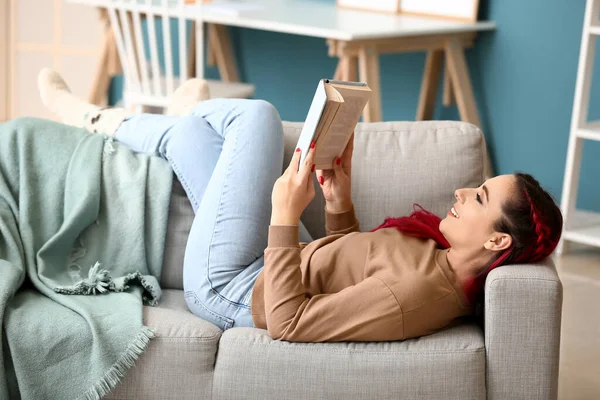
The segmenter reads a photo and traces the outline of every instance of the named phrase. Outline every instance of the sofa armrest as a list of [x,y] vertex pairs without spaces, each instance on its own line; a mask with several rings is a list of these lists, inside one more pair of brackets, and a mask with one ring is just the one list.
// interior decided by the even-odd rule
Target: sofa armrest
[[552,260],[549,258],[537,264],[503,266],[491,272],[487,278],[485,286],[484,324],[485,334],[487,399],[557,399],[562,299],[562,285]]

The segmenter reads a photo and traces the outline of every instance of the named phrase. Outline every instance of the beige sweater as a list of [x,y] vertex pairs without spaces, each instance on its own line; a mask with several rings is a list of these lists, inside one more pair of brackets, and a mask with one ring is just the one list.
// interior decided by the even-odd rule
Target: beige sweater
[[326,237],[307,244],[298,242],[298,226],[270,226],[264,268],[257,278],[252,294],[251,311],[255,327],[267,329],[274,339],[299,342],[349,341],[395,341],[429,334],[451,325],[458,317],[470,314],[471,309],[446,259],[446,250],[437,250],[434,240],[425,240],[406,235],[393,228],[361,233],[355,214],[353,210],[339,214],[326,213]]

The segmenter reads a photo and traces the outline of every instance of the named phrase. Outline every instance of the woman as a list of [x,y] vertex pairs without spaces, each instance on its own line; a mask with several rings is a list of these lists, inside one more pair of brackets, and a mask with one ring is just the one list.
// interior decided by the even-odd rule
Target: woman
[[525,174],[503,175],[488,180],[478,187],[455,190],[456,202],[444,220],[419,208],[408,217],[390,218],[372,232],[360,232],[351,201],[351,177],[352,139],[332,170],[316,172],[326,203],[326,228],[328,236],[307,244],[299,242],[300,215],[315,195],[312,182],[314,142],[304,164],[299,166],[300,152],[295,153],[286,171],[279,177],[283,156],[283,128],[275,108],[262,100],[206,100],[206,82],[191,79],[176,92],[169,114],[192,109],[187,116],[131,115],[122,109],[101,110],[74,97],[58,74],[45,69],[39,76],[42,101],[66,123],[85,127],[90,131],[111,135],[134,151],[155,154],[166,159],[182,184],[196,214],[188,240],[184,265],[185,299],[191,312],[223,329],[244,326],[265,328],[274,339],[305,342],[399,340],[428,334],[449,326],[458,318],[469,315],[489,271],[503,264],[535,262],[551,255],[559,240],[563,223],[560,210],[535,179]]

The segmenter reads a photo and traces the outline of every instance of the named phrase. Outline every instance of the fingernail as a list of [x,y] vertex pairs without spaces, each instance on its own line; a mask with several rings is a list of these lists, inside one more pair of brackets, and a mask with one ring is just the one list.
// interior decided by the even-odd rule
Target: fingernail
[[321,176],[319,178],[319,182],[322,186],[324,183],[324,178],[325,177]]
[[302,149],[298,148],[297,147],[296,152],[300,152],[301,150]]
[[315,148],[316,143],[313,141],[312,140],[310,147],[311,149]]
[[336,164],[339,165],[340,165],[341,161],[341,159],[339,156],[336,161]]
[[313,164],[311,168],[311,172],[314,172],[315,168],[315,164]]

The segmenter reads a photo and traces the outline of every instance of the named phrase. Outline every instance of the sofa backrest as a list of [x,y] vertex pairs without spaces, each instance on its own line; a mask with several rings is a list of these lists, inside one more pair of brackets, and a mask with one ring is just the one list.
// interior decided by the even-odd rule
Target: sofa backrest
[[[427,121],[423,122],[399,122],[359,123],[356,129],[352,165],[352,198],[362,231],[367,231],[379,225],[386,217],[407,215],[413,210],[413,204],[417,203],[441,217],[445,216],[454,201],[454,190],[463,187],[472,187],[482,184],[484,177],[483,173],[485,149],[482,133],[478,128],[468,123],[449,121]],[[161,284],[165,288],[182,289],[183,279],[183,260],[187,238],[194,215],[192,208],[179,182],[175,181],[172,194]],[[302,222],[314,239],[324,236],[324,200],[315,177],[316,196],[302,216]],[[288,165],[295,148],[303,124],[284,122],[285,148],[283,169]]]
[[[421,122],[399,122],[359,123],[355,131],[354,148],[352,163],[352,198],[362,231],[367,231],[381,224],[386,217],[396,217],[411,214],[414,202],[438,215],[444,217],[454,202],[454,192],[456,188],[477,186],[483,182],[485,148],[482,133],[476,126],[467,123],[451,121],[425,121]],[[313,238],[324,237],[324,200],[315,177],[316,196],[303,215],[302,221]],[[295,148],[303,123],[285,123],[285,147],[284,166],[288,165]]]

